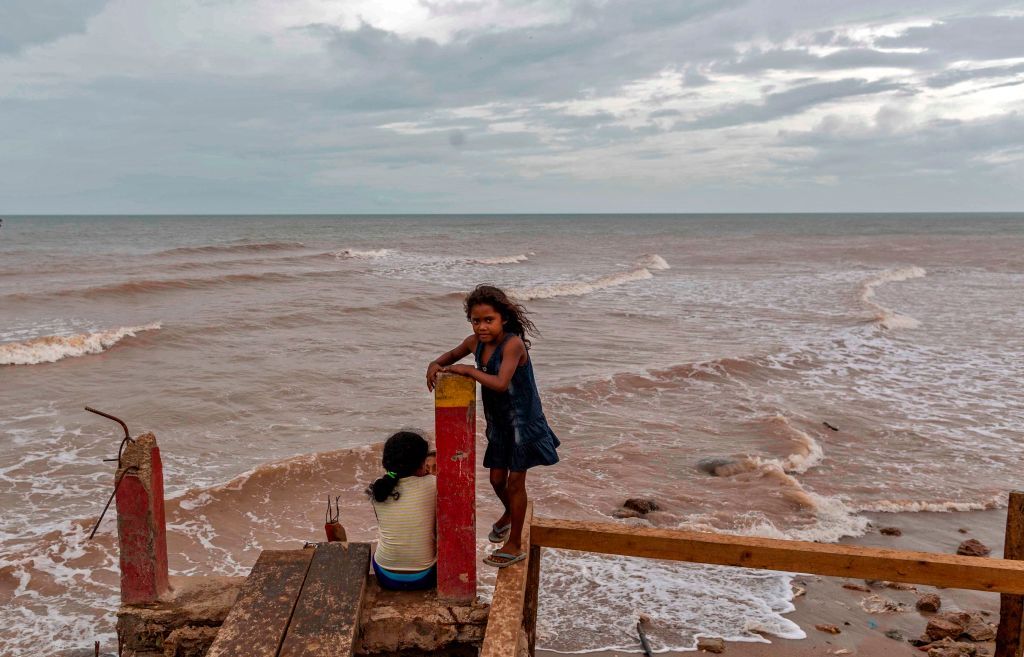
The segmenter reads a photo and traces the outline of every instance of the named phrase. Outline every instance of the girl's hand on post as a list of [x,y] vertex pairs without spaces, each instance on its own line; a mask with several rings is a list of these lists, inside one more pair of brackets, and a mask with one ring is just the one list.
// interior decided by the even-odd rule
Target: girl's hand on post
[[466,376],[470,376],[471,371],[476,369],[467,365],[453,365],[442,369],[444,372],[456,374]]
[[437,374],[441,372],[445,369],[435,361],[433,361],[428,366],[426,375],[428,391],[433,391],[436,384],[436,380]]

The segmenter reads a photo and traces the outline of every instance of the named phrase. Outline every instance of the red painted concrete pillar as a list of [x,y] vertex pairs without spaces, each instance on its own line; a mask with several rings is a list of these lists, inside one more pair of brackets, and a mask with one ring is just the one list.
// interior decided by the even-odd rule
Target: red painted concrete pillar
[[169,589],[162,464],[155,436],[148,432],[125,446],[117,476],[124,476],[116,495],[117,520],[120,556],[121,584],[122,604],[137,604],[154,602]]
[[476,596],[475,456],[476,412],[476,385],[474,379],[452,374],[440,374],[435,389],[435,426],[438,478],[437,513],[438,541],[438,594],[441,599],[452,601],[473,601]]

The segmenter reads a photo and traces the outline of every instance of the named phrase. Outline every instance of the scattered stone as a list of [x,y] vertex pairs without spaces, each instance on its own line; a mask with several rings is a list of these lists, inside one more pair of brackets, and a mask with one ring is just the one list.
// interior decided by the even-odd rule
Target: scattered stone
[[995,639],[996,633],[996,627],[992,624],[986,622],[982,616],[976,612],[970,614],[970,617],[962,634],[974,641],[990,641]]
[[730,466],[736,463],[735,459],[723,457],[709,457],[698,460],[697,469],[712,476],[719,476],[718,469],[726,466]]
[[884,613],[896,613],[905,611],[906,607],[903,603],[875,594],[873,594],[862,599],[860,603],[861,608],[866,612],[871,614]]
[[945,638],[956,639],[966,628],[970,620],[970,615],[963,612],[945,612],[934,616],[930,618],[925,630],[925,636],[931,640],[935,641]]
[[642,518],[642,515],[636,511],[627,509],[620,508],[613,511],[612,516],[617,519],[638,518]]
[[793,584],[792,589],[794,598],[802,596],[806,594],[806,588],[794,585]]
[[969,539],[959,544],[955,554],[967,556],[988,556],[992,550],[976,539]]
[[725,643],[723,639],[714,637],[702,637],[698,639],[697,648],[701,651],[719,654],[725,652]]
[[919,611],[926,612],[938,612],[941,607],[941,599],[937,594],[927,593],[919,596],[915,606]]
[[629,498],[623,504],[623,508],[625,509],[634,511],[642,515],[646,514],[650,512],[659,510],[659,506],[655,500],[642,498]]
[[852,624],[848,621],[844,621],[844,626],[849,626]]
[[878,585],[879,581],[878,580],[870,579],[864,579],[864,581],[865,585],[869,586],[869,587]]
[[883,634],[888,638],[898,641],[904,641],[905,639],[904,635],[900,631],[896,629],[888,630]]
[[872,590],[869,587],[858,584],[852,583],[845,583],[841,586],[845,589],[856,591],[865,592],[869,592]]
[[842,632],[839,627],[832,624],[818,624],[814,626],[819,631],[831,634],[838,634]]
[[940,641],[935,642],[927,647],[927,653],[928,657],[973,657],[976,653],[976,648],[973,644],[957,642],[947,638]]
[[968,529],[966,528],[959,528],[958,531],[959,533],[966,534],[968,533]]
[[882,535],[893,536],[901,536],[902,532],[900,528],[894,527],[884,527],[879,530]]

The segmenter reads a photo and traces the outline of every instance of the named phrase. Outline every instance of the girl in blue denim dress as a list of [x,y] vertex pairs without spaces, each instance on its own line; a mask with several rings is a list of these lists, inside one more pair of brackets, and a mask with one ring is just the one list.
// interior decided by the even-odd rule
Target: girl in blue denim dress
[[[529,336],[539,333],[521,305],[512,301],[500,288],[480,284],[465,298],[464,310],[475,331],[458,346],[430,363],[426,374],[428,389],[432,390],[438,373],[449,372],[471,377],[481,384],[488,442],[484,458],[484,467],[489,469],[491,484],[504,507],[504,513],[492,526],[489,538],[493,543],[503,543],[502,547],[483,560],[486,564],[502,568],[525,558],[521,537],[527,505],[526,476],[528,469],[538,465],[552,465],[558,462],[557,448],[560,443],[545,418],[535,380],[529,351]],[[454,364],[469,354],[475,354],[476,367]]]

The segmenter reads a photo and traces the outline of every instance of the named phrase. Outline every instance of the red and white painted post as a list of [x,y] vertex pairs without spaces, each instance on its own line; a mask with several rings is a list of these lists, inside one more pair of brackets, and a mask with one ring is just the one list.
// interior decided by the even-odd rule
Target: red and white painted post
[[115,476],[123,477],[116,493],[117,520],[120,558],[122,604],[138,604],[154,602],[169,589],[166,532],[162,467],[159,449],[153,433],[146,433],[127,444],[121,459],[121,466]]
[[435,428],[437,455],[438,481],[437,501],[438,591],[439,598],[450,601],[471,602],[476,595],[475,450],[476,418],[476,382],[470,378],[452,374],[440,374],[437,379],[435,390]]

